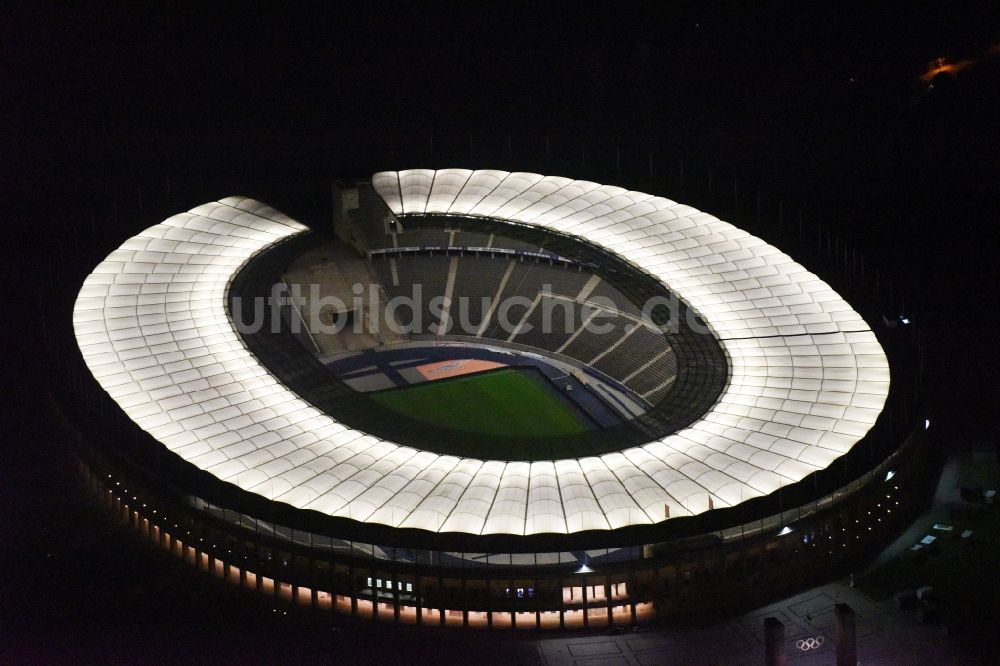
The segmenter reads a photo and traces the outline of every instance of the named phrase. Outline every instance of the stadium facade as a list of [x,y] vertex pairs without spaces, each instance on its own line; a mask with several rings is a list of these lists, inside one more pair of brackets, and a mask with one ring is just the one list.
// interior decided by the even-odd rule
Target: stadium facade
[[[831,287],[775,247],[711,215],[660,197],[585,181],[487,170],[444,169],[382,172],[359,184],[338,216],[338,236],[363,260],[384,296],[419,281],[444,299],[433,330],[408,331],[387,347],[438,348],[466,359],[468,350],[535,358],[562,367],[579,387],[604,386],[611,398],[592,400],[620,417],[581,433],[511,438],[426,425],[384,408],[332,366],[356,355],[331,355],[283,326],[244,328],[260,302],[268,308],[259,321],[291,322],[304,304],[266,300],[295,259],[321,246],[318,234],[259,202],[233,196],[175,216],[128,240],[93,270],[77,298],[72,322],[84,361],[135,437],[81,441],[82,469],[110,507],[165,550],[233,584],[295,604],[396,623],[530,629],[630,624],[761,601],[846,567],[892,531],[907,489],[921,483],[921,430],[899,427],[882,411],[890,394],[889,364],[878,336]],[[480,306],[470,327],[453,327],[450,306],[463,296],[525,297],[512,329],[495,327],[496,305]],[[600,338],[581,327],[531,334],[544,301],[560,301],[581,322],[603,313],[611,331]],[[389,369],[364,379],[381,390],[396,373]],[[654,299],[677,306],[669,315],[642,307]]]

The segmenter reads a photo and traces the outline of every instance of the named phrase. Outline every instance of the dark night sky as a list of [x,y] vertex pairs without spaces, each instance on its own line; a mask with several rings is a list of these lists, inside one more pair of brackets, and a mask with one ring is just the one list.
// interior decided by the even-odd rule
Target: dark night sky
[[[361,175],[375,168],[412,166],[376,157],[389,146],[421,156],[433,137],[441,167],[454,165],[441,154],[451,144],[501,144],[508,135],[525,146],[549,135],[557,152],[622,145],[710,165],[837,219],[833,224],[885,245],[910,205],[922,210],[963,188],[982,198],[996,167],[996,63],[968,72],[953,99],[929,100],[916,79],[933,57],[980,57],[997,38],[997,10],[959,8],[950,3],[872,8],[863,3],[820,9],[816,3],[775,3],[733,13],[726,4],[668,3],[621,7],[461,3],[429,11],[416,3],[362,3],[328,12],[309,4],[248,12],[234,3],[205,9],[191,4],[67,6],[30,3],[0,21],[5,159],[0,167],[7,185],[46,207],[54,195],[70,198],[108,186],[156,188],[213,175],[276,177],[308,173]],[[880,230],[865,229],[853,219],[866,216],[886,219]],[[26,217],[16,225],[37,234],[38,225]]]
[[345,135],[463,132],[654,137],[715,148],[738,141],[742,153],[777,141],[771,152],[786,152],[827,140],[816,124],[876,126],[908,99],[912,80],[930,58],[989,46],[997,21],[946,6],[860,11],[864,5],[818,11],[813,2],[768,5],[738,15],[721,6],[675,5],[620,8],[504,4],[495,9],[472,2],[429,11],[415,3],[365,4],[324,13],[312,6],[247,12],[232,4],[194,12],[188,3],[169,3],[156,12],[140,6],[102,10],[43,5],[25,9],[3,22],[7,123],[27,158],[54,158],[58,142],[81,143],[98,135],[125,142],[149,134],[228,137],[313,133]]
[[[508,135],[524,151],[548,136],[562,154],[621,146],[632,155],[648,150],[735,177],[807,209],[912,286],[933,348],[934,409],[955,437],[995,441],[998,409],[996,331],[997,219],[1000,18],[996,6],[909,2],[875,7],[868,3],[757,3],[737,13],[728,3],[580,4],[383,3],[281,4],[262,10],[254,3],[20,3],[0,10],[0,192],[4,193],[3,237],[5,285],[25,284],[59,239],[98,218],[94,250],[109,251],[134,231],[159,221],[145,216],[178,198],[234,194],[219,188],[260,186],[281,205],[287,183],[369,173],[374,168],[465,166],[448,158],[470,139],[499,153]],[[40,455],[29,451],[2,472],[5,505],[26,506],[34,488],[58,488],[65,475],[48,477]],[[6,379],[36,376],[43,364],[30,352],[24,335],[14,334],[3,355]],[[980,61],[930,95],[917,78],[939,56]],[[84,629],[80,606],[65,601],[55,611],[30,610],[21,626]],[[127,616],[133,581],[115,572],[107,594],[110,617]],[[287,199],[287,212],[305,220],[328,205],[321,187]],[[6,531],[0,545],[51,546],[28,519]],[[22,565],[3,596],[20,597],[51,570]],[[103,228],[113,201],[131,202],[144,195],[142,213]],[[19,289],[4,327],[31,326],[34,303],[19,303]],[[44,441],[45,424],[21,410],[26,436]],[[144,626],[154,642],[169,640],[151,618]],[[78,563],[75,582],[90,578],[86,566]],[[60,556],[77,562],[79,553],[64,549]],[[86,556],[103,562],[104,550]]]
[[[650,140],[754,174],[785,189],[827,202],[830,171],[885,170],[900,159],[895,142],[914,149],[907,133],[925,119],[913,117],[914,79],[932,57],[981,51],[996,39],[996,16],[962,11],[950,5],[872,9],[859,5],[819,10],[814,2],[767,5],[738,14],[721,5],[663,3],[627,8],[463,3],[431,11],[414,3],[359,4],[324,13],[310,5],[250,12],[231,4],[195,11],[189,3],[170,3],[159,8],[28,5],[2,23],[5,130],[15,148],[12,171],[24,177],[27,164],[59,179],[64,170],[107,173],[108,163],[182,171],[193,161],[218,159],[220,167],[267,154],[269,145],[304,138],[301,159],[322,161],[348,145],[364,153],[364,141],[392,134],[398,143],[426,142],[428,134],[551,135],[575,144],[599,139]],[[846,185],[855,190],[874,180],[860,175]]]

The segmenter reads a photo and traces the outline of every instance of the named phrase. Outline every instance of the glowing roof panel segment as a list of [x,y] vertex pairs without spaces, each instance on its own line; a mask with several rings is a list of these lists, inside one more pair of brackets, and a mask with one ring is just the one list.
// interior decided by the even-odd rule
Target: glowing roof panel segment
[[248,351],[226,312],[227,284],[251,256],[306,228],[259,202],[235,197],[204,205],[155,225],[124,243],[95,268],[82,287],[74,311],[74,327],[83,356],[98,382],[137,424],[185,460],[248,491],[298,507],[372,523],[434,531],[518,535],[611,529],[704,512],[772,492],[828,465],[856,444],[875,423],[888,394],[889,372],[885,355],[862,318],[822,281],[774,247],[714,217],[663,198],[587,182],[533,174],[453,169],[383,172],[372,177],[375,188],[395,214],[450,213],[532,224],[596,243],[666,284],[704,318],[730,357],[731,377],[717,404],[695,424],[657,442],[596,457],[530,463],[465,459],[419,451],[349,429],[296,396]]

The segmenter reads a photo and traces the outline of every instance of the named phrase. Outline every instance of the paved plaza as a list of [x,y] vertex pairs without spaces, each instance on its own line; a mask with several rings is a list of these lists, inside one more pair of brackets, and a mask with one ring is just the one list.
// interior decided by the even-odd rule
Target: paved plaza
[[551,666],[595,664],[642,666],[657,664],[723,665],[764,663],[764,619],[773,616],[785,625],[787,663],[799,665],[831,665],[836,661],[834,604],[847,603],[856,613],[857,645],[860,664],[903,664],[914,666],[960,663],[970,663],[958,655],[943,628],[923,625],[918,612],[897,610],[892,600],[878,603],[843,581],[818,587],[715,626],[704,628],[677,628],[612,636],[593,636],[539,641],[538,647],[542,662]]

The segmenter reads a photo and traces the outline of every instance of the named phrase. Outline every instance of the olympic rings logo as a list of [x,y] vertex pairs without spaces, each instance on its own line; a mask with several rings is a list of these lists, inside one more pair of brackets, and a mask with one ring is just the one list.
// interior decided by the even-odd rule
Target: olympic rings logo
[[823,636],[819,636],[817,637],[811,637],[804,639],[799,639],[795,645],[801,651],[807,651],[817,649],[823,646],[825,640]]

